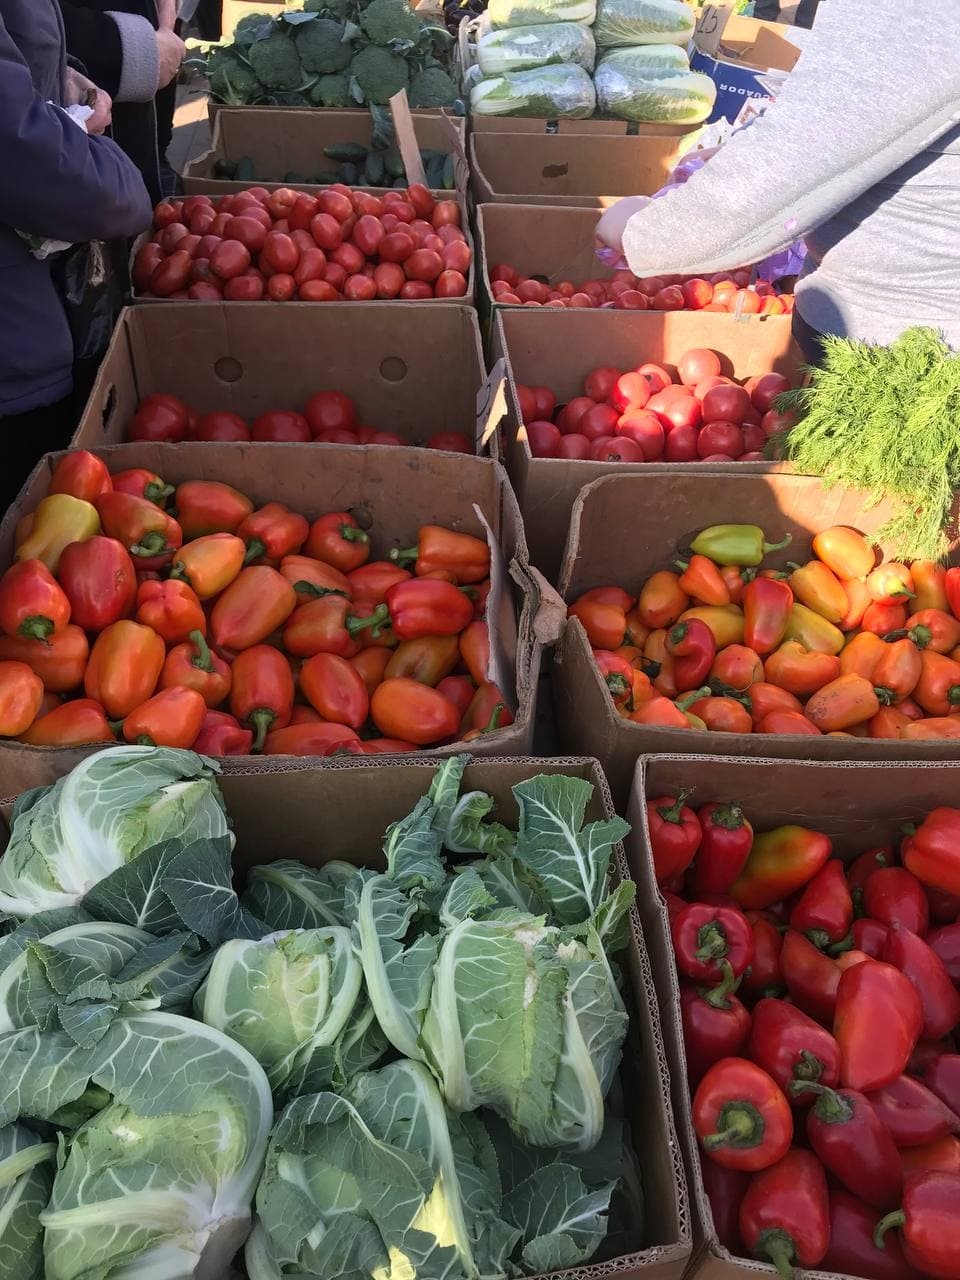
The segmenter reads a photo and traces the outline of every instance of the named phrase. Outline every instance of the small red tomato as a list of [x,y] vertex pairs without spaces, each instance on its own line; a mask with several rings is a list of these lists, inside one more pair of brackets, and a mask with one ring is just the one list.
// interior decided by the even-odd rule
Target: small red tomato
[[576,460],[585,460],[590,458],[592,449],[592,442],[586,437],[578,433],[570,433],[562,436],[558,451],[558,457]]
[[535,421],[526,425],[525,429],[531,453],[535,457],[557,457],[562,434],[553,423],[542,421]]
[[584,394],[598,402],[609,401],[621,378],[621,371],[611,366],[602,366],[591,371],[584,380]]
[[700,458],[705,460],[713,455],[723,454],[735,459],[744,451],[744,437],[741,427],[733,422],[719,421],[711,421],[702,428],[699,435],[697,446]]
[[311,433],[306,418],[296,412],[285,410],[275,410],[264,413],[253,422],[251,429],[252,439],[256,441],[305,442],[311,440]]
[[458,271],[446,270],[440,274],[434,285],[434,295],[438,298],[451,298],[466,297],[468,284],[465,276]]
[[427,281],[413,280],[407,280],[401,289],[400,298],[407,300],[423,301],[434,297],[432,286]]
[[616,297],[614,304],[615,309],[648,310],[650,305],[649,300],[645,294],[636,290],[627,290]]
[[684,385],[695,389],[708,378],[721,376],[721,362],[716,353],[709,349],[690,349],[682,355],[677,363],[678,373],[681,381]]
[[[379,255],[382,262],[405,263],[417,251],[413,237],[405,231],[397,231],[385,235],[379,244]],[[442,259],[440,259],[440,268],[442,271]]]
[[723,421],[740,425],[751,409],[751,400],[744,388],[735,384],[711,387],[702,400],[703,422]]
[[595,442],[591,452],[592,460],[600,462],[608,462],[639,463],[646,460],[641,446],[634,440],[626,436],[619,436],[614,438],[602,439]]
[[250,267],[251,261],[250,252],[246,246],[239,241],[225,238],[213,251],[210,258],[211,269],[216,276],[223,280],[229,280],[240,276]]
[[162,259],[152,274],[149,285],[150,291],[159,297],[170,297],[188,285],[192,268],[192,258],[188,252],[177,250],[167,257]]
[[385,262],[380,264],[375,268],[373,277],[376,288],[376,296],[381,299],[393,299],[399,296],[406,279],[402,267],[397,263]]
[[696,278],[685,281],[680,287],[683,294],[685,307],[690,310],[700,310],[713,300],[713,287],[709,282],[700,278]]
[[264,281],[261,275],[244,274],[226,281],[223,288],[223,296],[225,300],[243,302],[260,300],[264,293]]
[[229,412],[213,412],[200,419],[194,438],[200,441],[251,441],[251,431],[245,421],[237,415]]
[[258,253],[263,249],[267,236],[267,230],[260,221],[252,217],[232,216],[225,229],[227,238],[244,244],[252,254]]
[[309,228],[311,234],[318,247],[327,252],[334,250],[342,243],[342,225],[328,213],[322,212],[315,215],[311,220]]
[[304,417],[313,434],[317,435],[324,431],[339,429],[351,430],[356,426],[358,419],[355,405],[351,398],[338,391],[320,391],[311,396],[304,408]]
[[556,408],[556,397],[549,388],[542,386],[531,387],[536,407],[535,417],[542,420],[551,420]]
[[349,301],[371,301],[377,297],[377,289],[374,279],[363,274],[354,274],[347,277],[343,287],[344,297]]
[[610,392],[606,398],[613,407],[623,412],[636,409],[642,409],[647,403],[651,395],[650,383],[637,372],[628,372],[619,376]]
[[597,404],[583,415],[576,424],[578,432],[593,440],[614,436],[620,415],[610,406],[606,404]]
[[156,394],[145,397],[140,403],[129,425],[127,434],[130,441],[142,441],[178,443],[187,437],[190,419],[189,409],[179,399],[171,395]]
[[750,393],[750,397],[754,408],[762,415],[770,411],[777,396],[791,389],[791,383],[786,377],[774,372],[763,375],[757,379]]
[[662,424],[656,415],[642,409],[628,412],[621,417],[617,424],[617,435],[627,437],[639,446],[646,461],[659,461],[664,453],[666,433]]
[[306,302],[334,302],[340,300],[341,295],[333,285],[326,280],[311,280],[306,282],[299,288],[298,295],[300,300]]
[[595,402],[588,397],[583,396],[574,398],[564,406],[557,417],[557,425],[563,433],[573,433],[586,434],[580,431],[580,424],[587,412],[597,407]]
[[792,412],[782,413],[775,410],[769,410],[763,417],[760,425],[767,437],[789,429],[795,423],[795,416]]
[[668,433],[664,448],[664,460],[671,462],[688,462],[698,460],[698,428],[691,426],[681,426],[675,428]]
[[649,382],[652,394],[656,394],[671,386],[673,381],[670,375],[663,367],[653,363],[647,363],[640,366],[636,371]]
[[472,443],[466,435],[462,433],[448,431],[434,434],[426,440],[425,447],[435,450],[473,455],[475,451]]
[[296,293],[297,285],[293,276],[288,274],[274,274],[266,282],[266,295],[272,301],[284,302],[292,300]]
[[455,271],[465,276],[469,273],[472,259],[471,250],[463,240],[445,243],[441,254],[445,269]]
[[323,279],[327,264],[326,253],[311,242],[311,246],[301,249],[299,261],[293,274],[293,278],[298,288],[309,281]]
[[684,296],[680,286],[672,285],[663,288],[655,293],[652,304],[652,309],[660,311],[675,311],[684,309]]
[[443,261],[439,254],[434,251],[422,249],[413,252],[403,263],[405,273],[409,279],[430,282],[437,280],[443,270]]
[[352,239],[355,246],[368,258],[374,257],[385,234],[382,222],[377,218],[367,215],[362,215],[358,220],[353,232]]

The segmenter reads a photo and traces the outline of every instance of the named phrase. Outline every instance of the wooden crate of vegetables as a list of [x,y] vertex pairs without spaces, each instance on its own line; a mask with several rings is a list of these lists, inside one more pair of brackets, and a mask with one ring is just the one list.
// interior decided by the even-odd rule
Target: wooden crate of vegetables
[[519,516],[503,471],[492,461],[376,447],[327,449],[322,458],[311,447],[201,444],[180,448],[142,444],[50,456],[40,464],[1,528],[0,557],[10,567],[3,579],[0,669],[10,691],[4,702],[3,776],[19,790],[60,775],[88,750],[82,744],[122,739],[185,747],[199,744],[209,755],[321,755],[453,748],[467,735],[477,751],[523,752],[530,746],[540,651],[534,632],[539,597],[530,574]]
[[634,825],[627,851],[655,974],[695,1215],[698,1278],[735,1280],[750,1270],[846,1275],[874,1279],[960,1275],[960,1059],[955,1050],[960,1018],[960,811],[957,804],[960,765],[836,764],[654,755],[637,769],[628,812]]
[[674,474],[609,476],[588,486],[576,501],[559,587],[570,613],[552,674],[562,740],[601,759],[617,797],[624,797],[638,756],[663,751],[828,759],[951,759],[960,756],[960,648],[960,569],[944,569],[927,560],[907,564],[888,558],[893,545],[882,536],[899,514],[894,504],[869,505],[869,494],[826,488],[816,479],[785,475],[708,477]]

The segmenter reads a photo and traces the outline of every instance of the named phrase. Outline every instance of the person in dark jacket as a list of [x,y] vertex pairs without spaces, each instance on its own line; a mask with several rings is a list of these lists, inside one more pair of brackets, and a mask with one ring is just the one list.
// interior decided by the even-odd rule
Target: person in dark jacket
[[[73,428],[69,405],[72,388],[73,346],[69,323],[52,276],[54,258],[40,260],[33,254],[23,235],[76,243],[133,237],[150,226],[151,203],[138,169],[109,138],[90,135],[61,109],[79,102],[77,77],[67,70],[64,33],[57,0],[0,0],[0,241],[0,433],[3,443],[3,464],[0,468],[0,501],[5,509],[42,453],[66,445]],[[97,97],[98,128],[109,124],[109,98]]]

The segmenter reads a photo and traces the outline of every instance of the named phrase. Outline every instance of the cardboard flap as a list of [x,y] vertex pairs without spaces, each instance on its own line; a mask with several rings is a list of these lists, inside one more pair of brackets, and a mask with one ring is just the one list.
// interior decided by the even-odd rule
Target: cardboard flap
[[397,145],[404,163],[408,185],[427,185],[421,156],[407,97],[406,90],[402,90],[390,98],[390,107]]
[[562,597],[547,581],[537,568],[530,564],[527,574],[532,581],[538,598],[533,624],[534,633],[539,643],[545,646],[557,644],[566,626],[567,608]]
[[506,360],[499,359],[484,381],[477,394],[476,417],[476,436],[478,448],[481,452],[489,449],[490,442],[501,422],[508,412],[506,388]]
[[502,692],[512,711],[516,711],[515,678],[510,674],[516,667],[518,652],[517,620],[507,583],[507,568],[498,541],[480,508],[474,504],[474,512],[485,531],[490,553],[490,577],[491,585],[487,603],[487,613],[490,650],[487,677]]

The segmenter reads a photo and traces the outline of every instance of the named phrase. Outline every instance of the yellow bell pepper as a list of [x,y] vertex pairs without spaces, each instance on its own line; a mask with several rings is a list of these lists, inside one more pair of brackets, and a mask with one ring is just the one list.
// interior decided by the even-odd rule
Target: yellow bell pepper
[[38,504],[30,531],[24,540],[17,545],[15,555],[17,561],[40,559],[52,573],[56,573],[62,551],[71,543],[85,541],[97,535],[101,527],[98,512],[92,504],[67,494],[54,494],[45,498]]
[[698,606],[690,609],[681,614],[680,621],[696,618],[704,622],[712,633],[718,650],[733,644],[742,644],[744,640],[744,617],[742,609],[735,605],[721,605],[719,606]]
[[832,655],[839,655],[845,644],[845,634],[820,614],[800,603],[795,603],[792,607],[784,639],[800,641],[807,649]]

